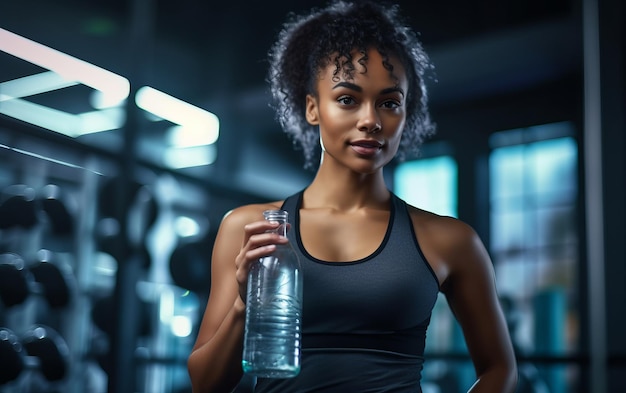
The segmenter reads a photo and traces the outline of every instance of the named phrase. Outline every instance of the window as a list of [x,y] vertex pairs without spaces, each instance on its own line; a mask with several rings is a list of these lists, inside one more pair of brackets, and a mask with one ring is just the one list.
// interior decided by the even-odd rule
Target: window
[[[577,188],[577,143],[571,135],[573,131],[568,123],[557,123],[523,129],[501,132],[493,135],[490,141],[492,149],[489,162],[490,178],[490,252],[494,263],[498,286],[514,343],[518,355],[532,355],[546,358],[570,354],[577,349],[578,338],[577,287],[578,246],[576,210]],[[535,366],[523,363],[520,368],[521,378],[526,378],[530,372],[552,392],[573,391],[567,370],[563,365]]]
[[443,215],[457,217],[457,169],[455,160],[450,156],[445,155],[436,157],[416,160],[403,163],[396,168],[394,175],[394,192],[408,203],[419,208]]

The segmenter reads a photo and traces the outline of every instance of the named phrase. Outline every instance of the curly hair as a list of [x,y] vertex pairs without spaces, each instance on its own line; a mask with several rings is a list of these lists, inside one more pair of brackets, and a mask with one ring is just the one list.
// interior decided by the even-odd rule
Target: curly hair
[[407,117],[396,159],[403,160],[417,152],[424,138],[434,133],[435,128],[428,111],[426,87],[424,81],[424,74],[433,67],[416,34],[400,17],[398,5],[387,6],[367,1],[350,2],[339,0],[322,9],[314,9],[307,15],[290,14],[269,54],[270,64],[268,78],[277,120],[296,146],[304,151],[305,168],[313,168],[319,144],[319,135],[317,129],[305,120],[305,98],[307,94],[316,95],[316,84],[319,73],[331,63],[336,66],[335,77],[341,72],[344,77],[351,77],[353,73],[352,54],[355,50],[364,55],[371,48],[376,48],[383,58],[383,65],[393,74],[393,68],[388,60],[390,56],[398,57],[406,72],[409,86],[406,100]]

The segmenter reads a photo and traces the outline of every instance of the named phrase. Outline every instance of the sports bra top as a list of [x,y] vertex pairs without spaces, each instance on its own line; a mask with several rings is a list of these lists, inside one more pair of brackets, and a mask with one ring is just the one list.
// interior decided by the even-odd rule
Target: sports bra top
[[426,332],[439,290],[438,281],[431,267],[427,262],[419,246],[406,203],[391,192],[389,224],[382,242],[372,254],[360,260],[341,262],[329,262],[318,259],[309,254],[303,245],[300,233],[300,211],[304,190],[286,199],[282,208],[288,212],[291,227],[287,235],[301,262],[303,275],[302,349],[323,348],[352,348],[381,350],[423,358]]

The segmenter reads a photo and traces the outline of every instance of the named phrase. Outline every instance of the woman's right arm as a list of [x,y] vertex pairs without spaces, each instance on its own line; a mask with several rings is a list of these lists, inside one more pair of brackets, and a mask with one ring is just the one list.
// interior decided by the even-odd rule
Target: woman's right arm
[[263,220],[262,212],[268,206],[252,205],[236,209],[226,215],[221,224],[214,245],[212,259],[211,290],[204,315],[193,350],[188,360],[188,369],[194,393],[217,392],[231,392],[238,383],[242,376],[241,360],[242,356],[245,315],[245,297],[248,273],[251,263],[273,251],[274,244],[287,241],[272,233],[266,233],[276,225]]

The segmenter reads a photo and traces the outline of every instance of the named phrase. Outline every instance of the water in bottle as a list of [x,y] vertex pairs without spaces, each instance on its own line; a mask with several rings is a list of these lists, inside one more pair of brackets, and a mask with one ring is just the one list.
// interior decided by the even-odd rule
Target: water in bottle
[[[300,262],[290,244],[278,244],[274,253],[261,259],[251,267],[248,279],[244,348],[242,364],[245,373],[264,378],[287,378],[296,376],[300,370],[302,283]],[[264,211],[265,219],[279,222],[278,233],[286,237],[287,225],[287,212],[279,210]]]

